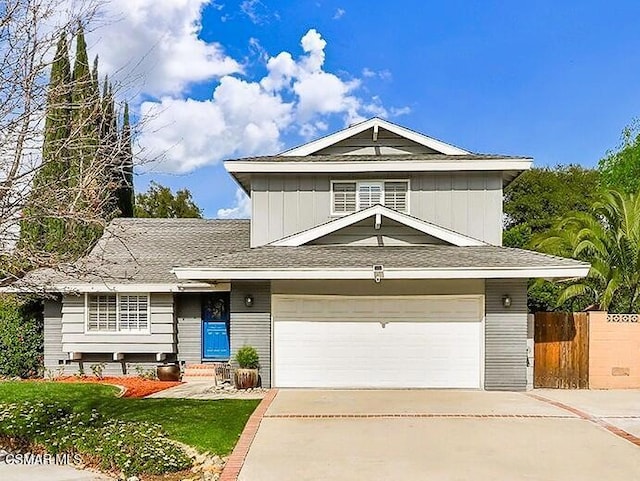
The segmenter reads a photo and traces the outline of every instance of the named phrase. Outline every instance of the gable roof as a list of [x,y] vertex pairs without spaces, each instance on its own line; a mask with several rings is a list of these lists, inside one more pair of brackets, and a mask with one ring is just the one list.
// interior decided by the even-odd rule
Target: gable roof
[[347,128],[300,146],[285,151],[277,155],[286,157],[295,156],[308,156],[334,144],[365,131],[372,128],[376,136],[379,129],[384,129],[440,153],[448,155],[454,155],[469,154],[470,152],[460,148],[414,131],[380,118],[375,117],[356,124],[352,125]]
[[455,246],[480,246],[488,244],[481,241],[454,231],[422,220],[378,204],[373,206],[339,218],[272,242],[269,245],[281,247],[297,247],[338,231],[370,217],[385,217],[411,228]]

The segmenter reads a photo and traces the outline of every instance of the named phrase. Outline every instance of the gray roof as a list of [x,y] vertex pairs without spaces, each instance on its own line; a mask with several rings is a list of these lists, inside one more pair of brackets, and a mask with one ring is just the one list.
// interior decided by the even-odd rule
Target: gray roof
[[159,219],[117,219],[110,224],[106,233],[89,255],[74,265],[64,266],[57,270],[43,269],[31,273],[17,284],[16,288],[27,290],[36,286],[44,288],[63,285],[92,284],[164,284],[175,285],[180,282],[172,272],[173,267],[205,267],[217,269],[291,269],[364,268],[379,264],[384,265],[385,269],[402,268],[432,269],[451,268],[530,268],[587,266],[572,259],[561,258],[524,250],[492,246],[464,247],[436,245],[408,246],[367,246],[309,245],[297,247],[282,247],[266,246],[250,249],[250,220]]
[[327,155],[291,156],[266,156],[250,157],[230,160],[231,162],[238,161],[267,162],[347,162],[351,161],[358,162],[374,161],[378,162],[387,161],[419,161],[430,162],[453,161],[471,161],[494,160],[533,160],[529,157],[523,156],[512,156],[489,154],[476,154],[450,155],[438,153],[427,153],[423,154],[402,154],[396,155],[392,154],[384,155],[339,155],[341,154]]
[[63,266],[56,270],[44,269],[30,273],[19,283],[26,285],[76,284],[81,283],[120,283],[124,284],[151,283],[177,283],[176,276],[170,272],[173,267],[208,262],[218,256],[249,248],[250,220],[164,219],[137,219],[117,219],[110,223],[104,235],[88,256],[73,265]]
[[244,269],[261,268],[282,269],[305,268],[358,268],[371,267],[376,264],[382,264],[386,268],[410,268],[430,269],[453,268],[508,268],[576,267],[584,264],[572,259],[563,258],[520,249],[492,246],[463,247],[443,245],[399,246],[380,246],[306,245],[298,247],[283,247],[265,246],[220,256],[211,262],[203,262],[189,265],[183,264],[182,267],[212,267],[222,269]]

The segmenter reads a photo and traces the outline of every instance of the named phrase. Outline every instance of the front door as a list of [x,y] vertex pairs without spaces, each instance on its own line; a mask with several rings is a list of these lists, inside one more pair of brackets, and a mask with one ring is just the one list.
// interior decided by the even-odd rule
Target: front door
[[202,357],[206,360],[228,360],[230,356],[229,329],[230,314],[229,313],[229,293],[218,293],[212,294],[204,295],[202,299],[202,319],[203,323],[202,330],[203,335],[202,350]]

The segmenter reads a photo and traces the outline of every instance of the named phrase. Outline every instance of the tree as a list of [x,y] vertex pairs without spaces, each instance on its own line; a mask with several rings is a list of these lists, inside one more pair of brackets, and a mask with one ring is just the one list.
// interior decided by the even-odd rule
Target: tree
[[188,189],[182,189],[177,191],[175,195],[172,193],[171,189],[152,181],[147,192],[136,196],[135,211],[135,216],[146,218],[202,218],[202,211],[194,202],[191,194]]
[[638,312],[640,308],[640,194],[628,194],[615,191],[607,191],[599,201],[595,202],[589,212],[579,212],[566,216],[550,232],[537,236],[534,240],[535,247],[539,250],[556,255],[573,257],[591,262],[591,268],[586,279],[582,279],[568,283],[559,296],[557,304],[570,300],[578,300],[583,304],[594,304],[603,309],[615,312]]
[[505,189],[504,200],[505,228],[503,242],[505,246],[522,248],[528,245],[533,235],[547,231],[561,218],[569,212],[576,211],[586,211],[597,198],[599,190],[599,172],[576,165],[560,165],[553,168],[534,168],[522,174]]
[[[71,262],[86,253],[112,217],[118,213],[115,193],[121,186],[113,181],[114,167],[122,164],[124,157],[131,167],[131,126],[126,136],[129,140],[126,157],[119,151],[125,145],[117,131],[117,118],[114,101],[115,93],[110,83],[107,89],[108,103],[98,88],[97,62],[90,72],[82,26],[90,26],[101,2],[94,0],[71,2],[64,0],[4,0],[0,5],[0,285],[9,284],[30,270],[40,267],[55,267]],[[69,45],[68,33],[77,32],[75,63],[72,68],[64,58]],[[139,118],[135,127],[140,128],[142,122]]]
[[635,119],[632,123],[624,128],[621,137],[621,143],[615,150],[608,152],[606,156],[600,160],[598,167],[601,174],[602,184],[607,188],[620,190],[629,193],[637,193],[640,189],[640,119]]
[[122,217],[133,217],[135,201],[133,178],[133,158],[132,147],[131,130],[128,103],[124,104],[123,125],[120,140],[120,149],[121,155],[116,170],[116,179],[118,187],[116,193],[118,208]]

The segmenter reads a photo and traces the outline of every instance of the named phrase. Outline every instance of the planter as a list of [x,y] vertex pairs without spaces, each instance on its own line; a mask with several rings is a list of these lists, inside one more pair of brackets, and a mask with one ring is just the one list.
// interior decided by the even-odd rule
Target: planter
[[181,376],[180,367],[176,364],[168,364],[166,365],[161,365],[157,366],[157,376],[158,380],[163,381],[180,381],[180,374]]
[[234,377],[235,387],[238,389],[245,389],[258,387],[259,379],[258,369],[247,369],[239,368],[234,371]]

